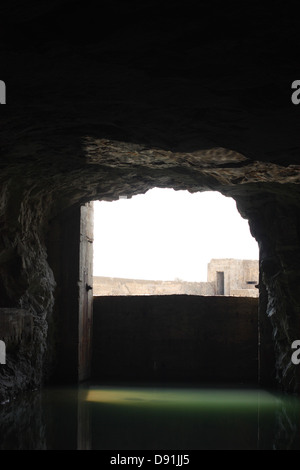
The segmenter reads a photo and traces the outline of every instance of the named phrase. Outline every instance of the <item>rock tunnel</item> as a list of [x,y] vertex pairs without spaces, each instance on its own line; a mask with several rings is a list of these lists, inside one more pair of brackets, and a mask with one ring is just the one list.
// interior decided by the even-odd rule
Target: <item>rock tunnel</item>
[[114,200],[122,196],[130,197],[156,187],[191,191],[217,191],[235,199],[240,214],[248,220],[251,232],[259,244],[260,255],[259,306],[260,344],[260,378],[262,384],[290,392],[300,392],[299,367],[291,362],[291,344],[300,336],[300,211],[299,136],[300,108],[291,102],[291,83],[300,76],[295,45],[299,27],[292,15],[282,15],[276,3],[271,22],[268,9],[253,1],[248,10],[235,1],[216,10],[213,2],[203,2],[200,14],[192,15],[192,9],[176,1],[170,9],[154,2],[132,2],[133,15],[126,2],[116,1],[104,2],[101,16],[93,14],[91,2],[53,1],[51,5],[33,0],[1,3],[0,14],[5,21],[1,33],[1,78],[6,84],[6,104],[1,106],[0,123],[1,161],[0,248],[0,319],[9,317],[22,340],[18,349],[7,350],[11,360],[0,368],[0,401],[24,390],[34,388],[68,370],[73,381],[88,376],[88,370],[79,371],[77,362],[70,362],[68,356],[78,356],[78,328],[82,332],[87,325],[78,326],[82,320],[84,307],[80,303],[80,291],[86,289],[88,272],[78,273],[78,248],[82,234],[90,236],[84,222],[88,216],[89,203],[94,200]]

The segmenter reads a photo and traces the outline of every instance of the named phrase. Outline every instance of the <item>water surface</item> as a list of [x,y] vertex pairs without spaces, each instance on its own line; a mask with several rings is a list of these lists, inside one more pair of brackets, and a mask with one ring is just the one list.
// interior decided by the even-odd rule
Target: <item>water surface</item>
[[282,395],[256,389],[162,386],[96,385],[86,384],[79,387],[67,388],[49,388],[25,394],[10,403],[0,406],[0,426],[1,436],[0,449],[25,450],[85,449],[100,450],[246,450],[300,450],[300,397]]

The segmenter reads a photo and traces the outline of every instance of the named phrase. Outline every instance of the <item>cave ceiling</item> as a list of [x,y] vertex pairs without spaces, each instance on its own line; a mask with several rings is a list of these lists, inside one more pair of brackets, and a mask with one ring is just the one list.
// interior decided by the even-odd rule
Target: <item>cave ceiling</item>
[[15,0],[1,2],[0,79],[6,83],[7,101],[0,114],[1,182],[16,181],[20,185],[55,189],[67,195],[70,181],[76,181],[82,189],[80,198],[95,197],[112,174],[131,175],[129,179],[148,177],[170,185],[178,173],[191,175],[190,186],[217,189],[243,184],[272,183],[296,186],[299,182],[300,148],[299,130],[300,107],[291,103],[292,82],[300,78],[297,44],[299,36],[299,21],[291,8],[283,11],[281,3],[274,2],[271,9],[260,2],[223,2],[221,6],[213,1],[197,2],[198,9],[190,2],[175,1],[171,4],[155,2],[103,1],[97,11],[91,1],[28,1]]

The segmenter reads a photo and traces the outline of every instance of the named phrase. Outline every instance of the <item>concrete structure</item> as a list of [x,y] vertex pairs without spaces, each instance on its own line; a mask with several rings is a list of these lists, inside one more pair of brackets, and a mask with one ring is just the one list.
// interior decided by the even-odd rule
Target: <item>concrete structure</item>
[[213,285],[215,295],[237,296],[254,297],[259,297],[259,291],[257,287],[259,282],[259,261],[255,260],[223,259],[213,259],[208,265],[208,278],[207,276],[208,283]]
[[179,280],[169,281],[159,281],[106,277],[94,276],[93,281],[93,290],[94,296],[117,296],[140,295],[170,295],[174,294],[189,295],[200,295],[208,296],[221,295],[241,297],[259,297],[259,292],[257,288],[259,272],[259,262],[255,260],[219,259],[213,259],[208,265],[208,273],[207,282],[188,282]]

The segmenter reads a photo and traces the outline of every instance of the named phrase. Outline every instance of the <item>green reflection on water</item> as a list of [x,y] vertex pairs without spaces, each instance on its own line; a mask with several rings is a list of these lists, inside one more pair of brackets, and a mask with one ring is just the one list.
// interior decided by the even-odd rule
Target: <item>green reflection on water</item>
[[281,399],[265,391],[249,390],[218,390],[210,389],[206,390],[168,389],[117,388],[101,387],[103,388],[89,388],[85,399],[89,402],[122,405],[148,407],[169,407],[203,409],[230,409],[250,410],[254,408],[272,408],[277,407]]
[[268,450],[276,449],[300,450],[300,406],[299,397],[288,396],[272,393],[262,390],[242,389],[151,386],[134,386],[84,385],[76,388],[46,388],[40,393],[28,394],[0,409],[0,449],[74,449],[121,450]]
[[92,421],[92,447],[96,449],[142,449],[153,450],[157,449],[190,450],[246,449],[250,450],[263,449],[286,448],[300,445],[297,440],[299,425],[290,428],[283,424],[282,416],[289,416],[294,423],[299,419],[299,401],[262,390],[228,389],[167,388],[115,387],[101,387],[92,387],[83,392],[82,400],[91,411]]

